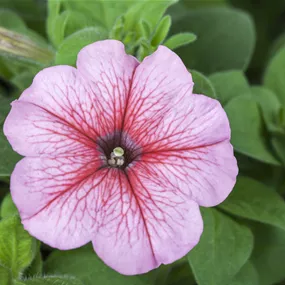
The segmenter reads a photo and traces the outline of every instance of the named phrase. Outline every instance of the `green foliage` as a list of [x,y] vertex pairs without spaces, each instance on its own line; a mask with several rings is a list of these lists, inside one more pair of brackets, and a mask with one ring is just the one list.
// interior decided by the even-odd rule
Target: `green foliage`
[[273,57],[268,66],[266,70],[264,78],[264,82],[265,86],[272,90],[277,96],[282,105],[285,106],[285,83],[284,79],[285,67],[285,47],[281,49],[280,49],[277,54]]
[[196,35],[192,33],[187,33],[183,32],[185,33],[179,33],[168,38],[164,43],[164,45],[170,49],[174,50],[175,49],[189,44],[193,42],[197,39]]
[[28,285],[84,285],[81,281],[73,277],[67,277],[51,276],[48,276],[44,277],[39,277],[23,281],[23,284]]
[[34,77],[36,73],[37,72],[28,71],[24,71],[22,72],[21,72],[11,78],[11,83],[13,83],[18,89],[22,91],[29,87],[32,83]]
[[263,184],[250,178],[244,177],[239,177],[233,191],[226,200],[219,207],[224,210],[232,214],[237,216],[272,225],[280,228],[285,230],[285,202],[279,194]]
[[267,186],[271,189],[279,192],[280,187],[283,187],[283,183],[285,182],[284,171],[282,165],[276,166],[271,165],[257,160],[248,156],[235,152],[235,156],[237,160],[239,169],[239,176],[246,176],[258,181],[259,181]]
[[1,285],[12,285],[12,275],[11,271],[7,268],[1,265],[0,266],[0,277]]
[[10,269],[14,278],[19,277],[22,272],[30,265],[35,255],[36,247],[36,242],[23,228],[18,217],[16,215],[11,217],[7,218],[0,221],[0,264]]
[[71,35],[64,40],[59,47],[56,56],[55,64],[64,64],[71,65],[75,66],[78,52],[85,46],[94,42],[100,40],[107,38],[107,35],[105,29],[99,27],[95,28],[86,28],[79,31]]
[[[172,264],[171,268],[167,277],[166,285],[180,285],[185,284],[192,285],[196,284],[195,278],[194,277],[189,263],[187,259],[185,257],[181,259]],[[158,283],[156,282],[156,284],[160,284]]]
[[257,271],[252,263],[253,262],[248,261],[241,269],[237,275],[234,278],[228,285],[260,285],[259,280],[258,272]]
[[94,283],[102,284],[125,285],[150,285],[152,284],[147,275],[137,276],[125,276],[118,273],[113,270],[103,263],[96,255],[93,250],[89,247],[84,247],[79,249],[63,252],[65,251],[57,251],[52,253],[47,260],[45,264],[45,272],[49,274],[64,274],[76,276],[78,278],[86,285],[94,285]]
[[284,33],[272,44],[271,51],[271,57],[278,53],[280,49],[282,49],[285,45],[285,33]]
[[157,46],[163,42],[167,36],[170,28],[171,26],[171,18],[168,14],[167,16],[163,17],[158,26],[155,32],[153,37],[152,38],[151,45],[153,46]]
[[197,70],[206,74],[211,74],[215,72],[233,69],[245,70],[249,64],[255,45],[255,33],[253,24],[249,15],[241,11],[225,8],[210,8],[206,9],[190,10],[175,21],[172,28],[172,33],[188,32],[192,32],[197,35],[198,40],[189,46],[178,49],[177,52],[182,58],[187,67]]
[[42,255],[40,249],[40,244],[38,241],[38,247],[37,252],[34,259],[28,268],[25,270],[24,275],[30,278],[34,276],[41,276],[43,272],[43,262]]
[[201,73],[197,71],[192,70],[191,73],[194,84],[193,93],[196,94],[202,94],[215,99],[217,98],[215,89],[214,88],[210,80],[205,76]]
[[3,124],[1,124],[0,127],[1,127],[0,136],[0,147],[1,145],[0,152],[0,179],[2,178],[9,177],[16,163],[20,160],[20,156],[15,152],[14,152],[6,138],[3,132]]
[[43,35],[45,34],[45,21],[46,7],[45,2],[41,1],[28,0],[22,1],[24,0],[1,0],[1,8],[11,10],[18,14],[24,20],[28,27]]
[[25,23],[17,14],[10,10],[6,9],[0,9],[0,27],[5,27],[8,29],[15,31],[21,32],[25,32],[27,29],[27,27]]
[[240,95],[250,95],[251,93],[250,87],[248,82],[243,72],[238,70],[234,70],[232,71],[228,71],[220,72],[212,74],[209,78],[213,85],[215,89],[217,94],[217,98],[218,98],[222,105],[226,105],[230,100]]
[[31,77],[44,66],[52,61],[53,56],[53,52],[49,47],[45,39],[44,39],[34,31],[28,28],[20,17],[12,11],[1,9],[0,14],[0,76],[8,80],[12,80],[13,77],[18,77],[19,73],[23,72]]
[[285,231],[271,226],[259,224],[253,224],[252,227],[255,238],[255,247],[252,255],[251,260],[257,271],[259,276],[259,285],[270,285],[275,284],[285,278],[284,264],[285,262]]
[[16,207],[12,200],[11,194],[7,194],[9,195],[6,195],[2,202],[0,210],[0,218],[6,218],[11,216],[19,214]]
[[10,110],[10,103],[15,99],[11,96],[8,96],[4,90],[0,88],[0,124],[4,121],[7,115]]
[[52,24],[52,30],[50,34],[51,41],[53,42],[54,46],[58,48],[63,41],[66,37],[81,29],[92,26],[92,22],[81,13],[76,11],[65,11],[58,15],[57,15]]
[[271,151],[265,139],[265,130],[258,104],[252,97],[246,96],[239,96],[231,100],[225,107],[228,117],[230,121],[231,131],[231,141],[236,151],[254,158],[261,161],[275,165],[280,165],[280,162],[275,157]]
[[200,1],[194,0],[182,0],[182,3],[186,6],[192,9],[203,8],[210,7],[214,7],[227,6],[228,4],[227,0],[198,0]]
[[124,27],[126,31],[134,30],[133,29],[135,26],[135,30],[139,28],[138,27],[137,21],[138,17],[145,20],[149,25],[151,30],[153,31],[165,12],[167,8],[177,2],[177,0],[168,0],[158,1],[147,0],[143,1],[136,1],[135,5],[134,5],[128,10],[124,16],[125,21],[125,25]]
[[278,118],[282,108],[282,106],[277,97],[272,91],[264,87],[256,86],[251,88],[251,92],[253,95],[255,100],[259,103],[266,126],[268,130],[274,132],[278,130],[280,128],[281,120]]
[[250,230],[246,227],[237,223],[233,220],[217,210],[208,208],[201,208],[204,224],[204,230],[199,243],[193,250],[189,252],[188,257],[191,266],[196,279],[199,285],[212,285],[225,284],[234,278],[234,277],[250,257],[253,247],[253,236]]

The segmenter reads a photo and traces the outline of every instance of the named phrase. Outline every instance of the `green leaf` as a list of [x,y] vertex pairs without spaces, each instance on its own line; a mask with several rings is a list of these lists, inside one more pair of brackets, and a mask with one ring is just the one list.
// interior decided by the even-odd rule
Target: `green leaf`
[[199,39],[189,46],[180,48],[176,51],[188,68],[197,70],[207,75],[215,72],[235,69],[242,70],[246,70],[253,53],[255,44],[255,32],[253,22],[249,15],[239,10],[224,8],[211,8],[207,9],[190,10],[175,21],[172,26],[172,34],[192,31]]
[[255,247],[252,255],[251,260],[255,267],[259,275],[259,281],[258,285],[270,285],[275,284],[279,282],[285,278],[285,272],[284,268],[285,260],[285,231],[271,226],[260,224],[256,224],[253,230],[254,235],[255,239]]
[[[106,7],[104,7],[107,1],[98,1],[82,0],[78,1],[70,0],[64,0],[62,4],[66,10],[76,11],[82,13],[87,18],[92,20],[93,26],[100,26],[102,25],[107,28],[106,23]],[[117,3],[113,1],[109,1],[108,0],[110,7],[113,2],[114,6],[115,7]],[[124,2],[125,4],[125,1],[117,1],[120,3]],[[132,2],[131,0],[126,2],[128,2],[128,3]],[[115,8],[113,12],[117,12]],[[111,7],[109,8],[112,10]],[[123,10],[126,11],[126,9]]]
[[2,122],[3,122],[10,110],[10,104],[15,98],[11,96],[6,95],[2,89],[0,87],[0,126]]
[[138,2],[137,0],[119,1],[112,1],[104,0],[100,2],[102,3],[103,17],[101,13],[100,18],[104,18],[102,20],[107,28],[110,29],[114,24],[118,17],[119,17],[124,14],[124,13]]
[[39,34],[34,31],[30,29],[27,29],[26,31],[21,34],[23,34],[34,42],[34,43],[43,48],[49,49],[51,53],[53,50],[45,38]]
[[99,27],[95,28],[86,28],[75,33],[65,39],[59,47],[58,51],[56,55],[56,64],[62,64],[75,65],[78,53],[83,47],[94,42],[107,38],[107,35],[104,29],[103,29]]
[[14,152],[5,136],[3,132],[3,124],[0,124],[1,131],[0,132],[0,179],[3,177],[9,177],[11,174],[14,168],[16,163],[20,160],[21,156]]
[[9,195],[6,195],[2,202],[0,210],[0,216],[2,219],[5,218],[19,214],[18,213],[18,211],[12,199],[11,194],[7,194]]
[[0,9],[0,27],[4,27],[10,30],[16,31],[19,32],[25,32],[27,29],[27,27],[25,23],[17,14],[10,10],[6,9]]
[[184,33],[179,33],[172,36],[165,41],[163,45],[164,45],[170,49],[174,50],[175,49],[189,44],[193,42],[197,39],[196,35],[192,33],[188,33],[186,32]]
[[65,31],[67,23],[72,12],[70,11],[64,11],[64,12],[58,15],[53,19],[52,26],[52,30],[50,34],[49,33],[49,37],[51,41],[55,47],[58,47],[64,39],[65,35]]
[[26,270],[24,271],[23,275],[30,278],[36,276],[41,276],[43,272],[43,261],[41,251],[41,242],[39,241],[37,241],[37,247],[35,257],[32,262]]
[[247,177],[239,177],[233,191],[229,196],[223,203],[219,205],[220,208],[234,215],[245,218],[275,226],[285,230],[285,203],[281,196],[276,192],[271,189],[265,185],[259,182]]
[[284,166],[285,164],[285,151],[284,147],[285,143],[285,134],[273,134],[271,138],[271,142],[274,149],[277,155],[282,162]]
[[152,39],[151,44],[153,46],[157,46],[162,43],[167,36],[170,28],[171,26],[171,18],[168,14],[167,16],[164,16],[158,25],[158,26]]
[[242,268],[239,272],[234,278],[228,285],[260,285],[259,281],[259,277],[257,271],[252,263],[253,262],[248,261]]
[[54,31],[54,30],[56,19],[59,15],[60,14],[61,4],[62,0],[48,0],[47,3],[48,12],[47,23],[47,33],[49,38],[53,43],[54,39],[54,33],[57,31]]
[[91,20],[83,14],[77,11],[73,11],[67,10],[61,13],[62,14],[57,15],[53,21],[53,31],[51,35],[50,34],[50,38],[52,42],[55,47],[58,47],[66,37],[74,33],[79,30],[92,26],[92,20]]
[[[171,270],[168,275],[166,283],[162,284],[169,285],[181,285],[185,284],[190,285],[195,285],[196,283],[189,263],[186,257],[182,259],[177,261],[172,264],[171,265]],[[156,285],[161,285],[158,283],[156,283]]]
[[283,33],[273,44],[271,48],[270,55],[271,53],[271,57],[278,53],[280,49],[283,49],[281,48],[285,47],[285,33]]
[[243,72],[241,71],[235,70],[231,70],[233,71],[228,71],[215,73],[210,76],[209,78],[213,85],[216,91],[217,97],[221,103],[223,105],[227,104],[230,100],[240,95],[250,95],[251,91],[250,86]]
[[1,285],[13,285],[12,282],[12,275],[11,271],[7,268],[1,265],[0,266],[0,277]]
[[231,141],[236,151],[249,156],[258,160],[271,164],[276,165],[280,165],[280,163],[275,157],[270,150],[266,140],[265,139],[265,130],[258,105],[256,101],[252,98],[248,96],[238,96],[230,101],[225,107],[230,123],[231,129]]
[[19,218],[20,217],[15,216],[0,220],[0,264],[6,267],[11,269],[14,278],[18,278],[23,271],[30,265],[35,255],[36,247],[36,241],[24,230]]
[[192,80],[193,78],[194,86],[193,93],[196,94],[202,94],[212,98],[216,99],[216,93],[214,88],[212,84],[208,78],[201,73],[197,71],[191,70]]
[[237,223],[227,216],[214,209],[208,208],[201,208],[204,224],[204,229],[199,243],[193,250],[189,252],[188,257],[189,261],[195,277],[199,285],[214,285],[227,284],[239,271],[249,258],[253,247],[253,236],[250,230],[246,227]]
[[277,97],[272,91],[264,87],[258,86],[251,88],[251,92],[254,97],[254,98],[258,103],[261,108],[263,118],[268,129],[269,130],[274,131],[279,127],[278,124],[278,116],[282,106]]
[[206,0],[198,0],[200,1],[194,0],[183,0],[182,3],[183,3],[188,7],[192,9],[199,8],[212,7],[212,6],[216,7],[219,6],[223,6],[230,5],[227,2],[227,0],[210,0],[212,1]]
[[39,250],[36,255],[32,263],[27,269],[25,273],[25,276],[31,277],[36,276],[38,276],[42,275],[43,269],[43,263],[42,256],[40,250]]
[[63,274],[72,275],[76,277],[82,281],[86,285],[102,284],[123,285],[129,284],[134,285],[151,285],[150,281],[148,278],[149,274],[144,275],[132,276],[125,276],[118,273],[113,270],[102,262],[96,255],[92,248],[86,247],[82,247],[82,248],[70,251],[56,251],[51,254],[48,258],[45,264],[45,272],[49,274]]
[[[92,20],[82,13],[75,11],[70,11],[69,16],[67,21],[65,30],[64,35],[64,37],[66,37],[78,31],[88,27],[92,27]],[[97,27],[101,27],[99,26],[97,25]]]
[[46,7],[45,2],[32,0],[1,0],[1,8],[11,9],[13,11],[20,15],[21,17],[29,27],[36,31],[41,33],[44,34],[45,30],[45,22],[44,24],[46,13]]
[[150,24],[146,21],[142,19],[142,20],[139,21],[139,29],[140,33],[142,36],[142,37],[147,39],[150,38],[152,32],[151,29]]
[[139,31],[139,25],[137,20],[139,19],[143,19],[149,24],[152,31],[154,31],[155,28],[164,14],[168,7],[169,7],[178,1],[176,0],[166,0],[160,1],[146,0],[144,1],[137,1],[135,5],[131,6],[129,10],[126,12],[124,16],[125,20],[125,31],[129,31],[134,30]]
[[65,276],[64,277],[54,276],[44,276],[46,277],[41,277],[30,279],[23,281],[23,284],[30,285],[84,285],[81,281],[73,277],[69,277]]
[[36,74],[36,72],[26,71],[19,73],[13,77],[12,77],[10,81],[21,91],[22,91],[29,87],[32,83],[33,79]]
[[8,183],[6,183],[0,182],[0,204],[4,199],[7,194],[8,196],[9,191],[10,193],[9,184],[8,185],[9,181],[7,178],[8,181],[3,181]]
[[285,181],[284,176],[284,170],[282,166],[275,166],[261,162],[257,160],[237,152],[236,151],[235,156],[237,160],[239,169],[239,176],[247,176],[264,184],[269,187],[274,191],[278,191],[279,188],[282,187]]
[[12,75],[8,67],[6,66],[5,61],[3,58],[0,58],[0,77],[5,78],[3,79],[9,80],[9,79]]
[[285,83],[284,79],[285,73],[285,47],[284,47],[278,51],[276,55],[272,58],[266,70],[264,78],[264,82],[265,86],[272,90],[277,96],[282,105],[285,106]]

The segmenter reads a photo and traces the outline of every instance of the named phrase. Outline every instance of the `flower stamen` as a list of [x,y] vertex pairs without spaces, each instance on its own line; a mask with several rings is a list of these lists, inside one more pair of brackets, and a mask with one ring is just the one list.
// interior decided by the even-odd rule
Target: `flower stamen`
[[115,147],[117,148],[114,148],[112,153],[110,155],[110,159],[108,160],[108,164],[113,167],[120,167],[124,165],[124,149],[120,147]]

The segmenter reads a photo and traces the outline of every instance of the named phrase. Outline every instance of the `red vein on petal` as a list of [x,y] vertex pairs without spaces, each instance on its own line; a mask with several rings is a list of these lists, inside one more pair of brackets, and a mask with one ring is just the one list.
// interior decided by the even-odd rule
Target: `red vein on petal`
[[[123,112],[122,119],[120,134],[120,144],[122,139],[122,134],[124,130],[126,117],[129,104],[131,95],[135,72],[137,68],[137,66],[133,71],[132,75],[130,79],[129,89],[126,98],[125,107]],[[125,86],[125,81],[124,84]]]
[[[47,208],[59,198],[61,197],[68,192],[69,192],[69,195],[65,200],[63,204],[63,206],[66,202],[74,192],[80,190],[74,186],[79,185],[81,184],[89,178],[96,174],[99,171],[105,167],[98,167],[96,170],[89,173],[78,181],[78,180],[66,189],[62,191],[59,191],[58,195],[50,200],[47,204],[36,212],[36,213],[29,217],[22,220],[28,220],[36,216],[40,213]],[[107,172],[100,180],[97,184],[96,186],[100,185],[101,183],[107,175],[109,173]],[[90,189],[86,194],[85,196],[87,196],[90,192],[93,189]],[[74,188],[76,188],[72,191],[70,191]],[[50,194],[55,194],[55,192],[54,192]]]
[[131,182],[127,172],[125,169],[123,172],[126,177],[126,179],[129,184],[130,188],[132,192],[133,197],[134,197],[139,209],[140,214],[142,218],[143,222],[149,242],[153,257],[156,263],[158,263],[155,256],[154,250],[151,239],[147,224],[139,200],[136,195],[136,192]]
[[[62,118],[56,114],[43,107],[31,102],[28,102],[23,100],[19,100],[19,102],[24,102],[22,103],[30,104],[39,108],[43,110],[52,116],[53,116],[64,123],[66,125],[73,129],[88,139],[95,144],[98,145],[96,141],[87,134],[83,132],[75,126],[67,121],[63,118]],[[96,134],[99,138],[99,134],[97,133]]]

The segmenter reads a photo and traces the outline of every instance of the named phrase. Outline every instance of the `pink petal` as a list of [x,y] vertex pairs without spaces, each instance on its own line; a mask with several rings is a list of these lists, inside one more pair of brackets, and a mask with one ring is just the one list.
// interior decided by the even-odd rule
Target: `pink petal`
[[[156,109],[161,109],[160,113],[161,117],[155,117],[152,113],[145,110],[142,114],[139,109],[134,116],[136,122],[145,121],[138,130],[137,123],[130,127],[130,134],[142,148],[143,155],[142,160],[153,168],[158,167],[162,168],[167,180],[174,185],[180,188],[182,192],[186,194],[200,205],[205,206],[213,206],[219,204],[229,195],[235,183],[238,170],[236,160],[233,153],[233,149],[230,143],[230,129],[228,120],[225,112],[217,101],[202,95],[196,95],[186,92],[185,94],[177,96],[172,101],[170,105],[164,106],[159,101],[153,102],[153,106],[157,103]],[[163,92],[160,97],[163,98]],[[146,100],[153,101],[147,98]]]
[[36,155],[54,157],[58,156],[83,155],[92,155],[96,146],[95,142],[95,138],[89,137],[88,133],[85,134],[81,129],[74,125],[68,120],[55,114],[46,108],[41,107],[29,102],[26,102],[22,100],[17,100],[12,103],[12,109],[5,122],[4,128],[4,132],[12,146],[14,150],[22,155],[31,156],[38,156]]
[[100,183],[101,176],[96,174],[99,170],[99,154],[95,152],[93,157],[81,156],[58,158],[24,158],[17,164],[11,178],[11,192],[13,200],[19,211],[24,227],[33,236],[51,246],[61,249],[72,249],[83,245],[90,241],[92,238],[95,227],[96,205],[94,190],[96,183]]
[[158,171],[152,172],[152,170],[138,163],[135,170],[131,168],[126,172],[115,169],[106,170],[108,177],[102,181],[102,186],[96,192],[101,196],[108,194],[99,212],[98,227],[97,231],[93,238],[93,245],[96,252],[103,260],[105,263],[122,274],[130,275],[144,273],[157,267],[162,263],[166,264],[171,263],[187,254],[198,242],[203,228],[202,221],[198,205],[180,193],[171,184],[167,184],[160,178],[163,178]]
[[82,49],[78,55],[77,66],[80,73],[89,84],[88,92],[93,95],[96,114],[96,122],[100,125],[100,129],[104,131],[101,135],[106,135],[111,131],[121,130],[124,120],[124,116],[125,110],[128,104],[128,98],[132,82],[134,72],[139,63],[134,57],[126,54],[124,49],[124,45],[120,42],[115,40],[105,40],[96,42]]
[[18,163],[11,178],[11,194],[20,214],[24,227],[32,235],[53,247],[61,249],[69,249],[81,246],[92,239],[95,250],[105,263],[123,274],[137,274],[146,272],[157,267],[162,263],[170,263],[182,257],[198,243],[203,227],[198,205],[179,192],[170,184],[166,184],[162,175],[157,171],[138,163],[135,170],[131,169],[127,172],[112,168],[100,168],[97,160],[89,159],[85,156],[78,156],[52,159],[46,158],[25,158]]
[[22,155],[28,156],[45,155],[49,156],[68,155],[80,153],[83,147],[87,148],[94,147],[94,143],[98,136],[97,129],[98,125],[94,118],[96,116],[93,103],[94,99],[84,88],[83,79],[78,76],[75,68],[67,66],[58,66],[45,69],[37,74],[31,86],[23,92],[19,99],[12,104],[12,109],[7,118],[4,125],[4,132],[14,149],[16,151]]
[[160,46],[156,52],[145,58],[141,64],[137,68],[135,72],[132,85],[132,89],[129,95],[127,109],[125,117],[124,131],[130,134],[139,143],[146,135],[156,139],[155,133],[159,130],[158,126],[167,126],[168,121],[164,122],[174,105],[174,103],[179,103],[179,99],[192,93],[193,83],[191,75],[188,71],[179,57],[173,52],[164,46]]

